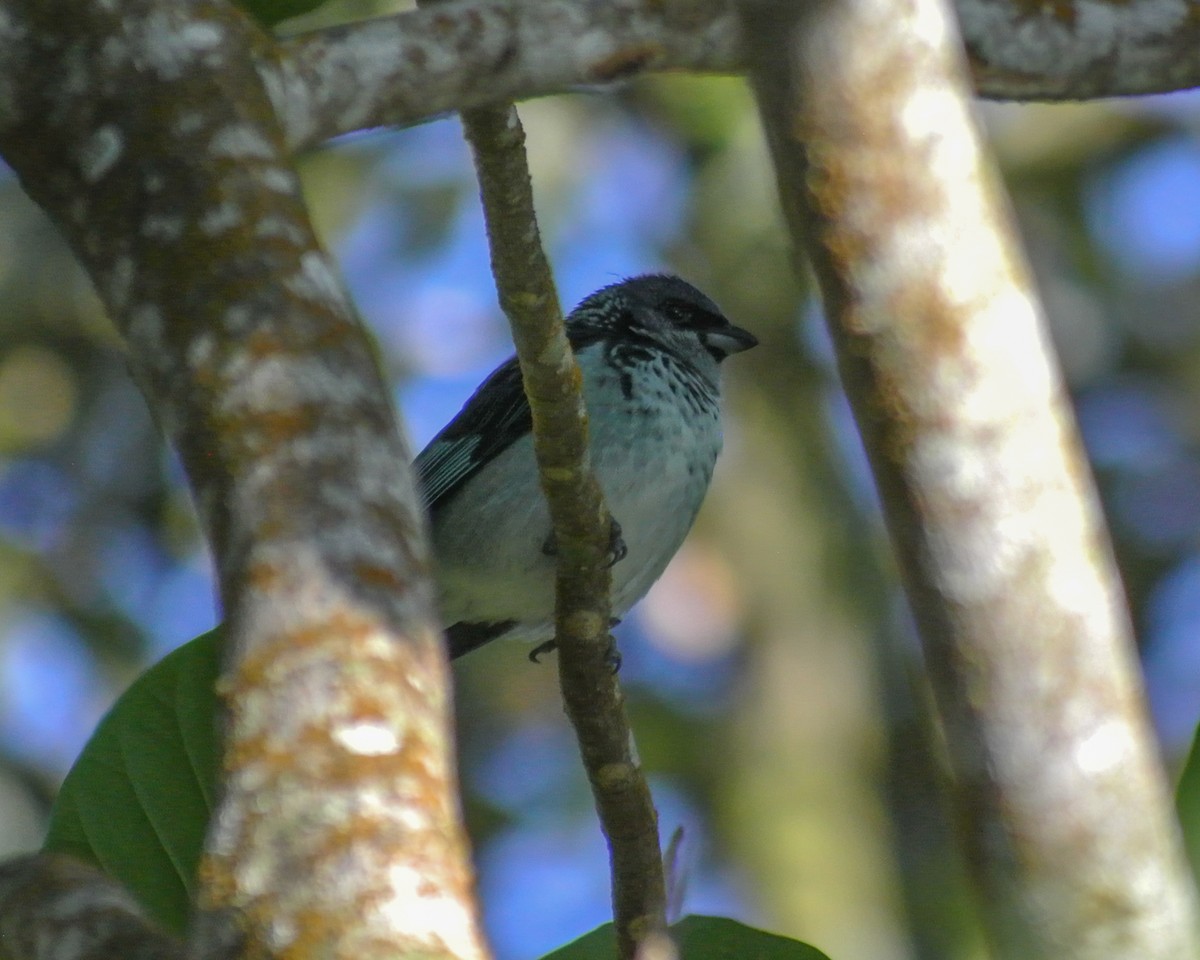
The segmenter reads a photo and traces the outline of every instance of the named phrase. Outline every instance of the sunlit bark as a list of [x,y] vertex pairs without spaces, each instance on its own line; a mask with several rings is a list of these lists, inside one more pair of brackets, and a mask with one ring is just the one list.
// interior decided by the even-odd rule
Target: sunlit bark
[[844,382],[870,457],[909,597],[925,646],[957,779],[955,796],[991,935],[1002,955],[1015,958],[1196,957],[1196,895],[1182,858],[1164,777],[1145,715],[1128,618],[1095,495],[1026,269],[1015,246],[995,176],[982,155],[966,100],[966,79],[949,13],[937,0],[827,0],[803,6],[752,0],[743,7],[754,61],[752,74],[791,232],[812,258],[822,290]]

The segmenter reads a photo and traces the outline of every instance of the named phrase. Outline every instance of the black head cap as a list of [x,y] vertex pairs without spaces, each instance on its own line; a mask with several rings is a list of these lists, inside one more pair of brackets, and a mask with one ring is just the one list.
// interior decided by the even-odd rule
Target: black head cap
[[605,287],[584,299],[573,314],[611,330],[623,327],[646,334],[690,331],[696,335],[705,349],[718,362],[727,356],[753,347],[759,342],[752,334],[731,324],[716,304],[697,288],[678,277],[666,274],[648,274],[627,279]]

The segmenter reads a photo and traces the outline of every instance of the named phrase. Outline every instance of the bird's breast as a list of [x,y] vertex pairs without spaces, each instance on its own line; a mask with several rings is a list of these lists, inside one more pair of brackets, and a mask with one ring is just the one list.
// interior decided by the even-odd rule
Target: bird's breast
[[[613,609],[619,616],[645,594],[683,542],[703,499],[722,443],[716,399],[671,376],[668,369],[626,372],[588,364],[582,356],[589,423],[589,448],[592,465],[610,511],[621,526],[627,553],[613,568]],[[551,525],[538,480],[530,436],[525,436],[500,453],[492,464],[472,478],[436,518],[433,532],[445,620],[549,622],[554,604],[554,556],[545,549]]]
[[625,610],[649,589],[681,544],[693,522],[708,487],[722,442],[716,398],[689,395],[685,403],[680,393],[688,387],[664,375],[640,380],[631,397],[601,379],[587,395],[593,467],[611,513],[621,525],[628,556],[614,567],[614,609]]

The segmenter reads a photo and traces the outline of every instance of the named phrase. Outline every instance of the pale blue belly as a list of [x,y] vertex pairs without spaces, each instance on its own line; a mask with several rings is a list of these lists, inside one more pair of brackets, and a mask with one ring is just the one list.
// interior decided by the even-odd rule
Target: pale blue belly
[[[551,525],[537,482],[530,437],[525,437],[503,452],[490,467],[473,478],[445,509],[434,534],[444,622],[513,620],[528,622],[528,640],[549,637],[554,598],[554,558],[543,551]],[[591,443],[593,466],[611,512],[621,525],[628,554],[614,567],[613,610],[618,617],[646,593],[679,547],[690,528],[706,490],[722,442],[717,411],[699,417],[657,416],[652,412],[623,411],[620,417],[602,415],[598,401],[589,396],[593,428]],[[624,429],[605,429],[620,423]]]

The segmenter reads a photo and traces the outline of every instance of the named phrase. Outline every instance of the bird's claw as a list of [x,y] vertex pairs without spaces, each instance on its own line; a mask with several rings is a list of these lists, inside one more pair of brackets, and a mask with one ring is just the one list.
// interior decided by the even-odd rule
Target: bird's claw
[[538,645],[528,653],[528,658],[532,663],[537,664],[541,663],[540,657],[550,652],[554,651],[557,647],[556,641],[552,639],[544,642]]
[[619,672],[622,662],[622,656],[613,637],[609,635],[604,657],[605,664],[609,669],[611,674],[615,675]]
[[[610,634],[607,639],[608,640],[604,656],[605,664],[613,675],[619,672],[622,662],[622,655],[617,647],[615,638]],[[535,664],[540,664],[542,656],[557,649],[557,642],[552,639],[538,645],[529,652],[528,659]],[[615,617],[610,619],[609,625],[610,629],[620,623],[620,619]]]
[[626,543],[623,539],[621,526],[615,518],[611,518],[609,542],[606,557],[606,566],[611,567],[626,557],[628,550]]
[[[621,525],[613,517],[610,524],[609,541],[604,561],[605,567],[612,567],[627,556],[628,550],[626,543],[623,539]],[[542,554],[553,557],[557,556],[557,542],[555,533],[552,529],[542,544]]]

